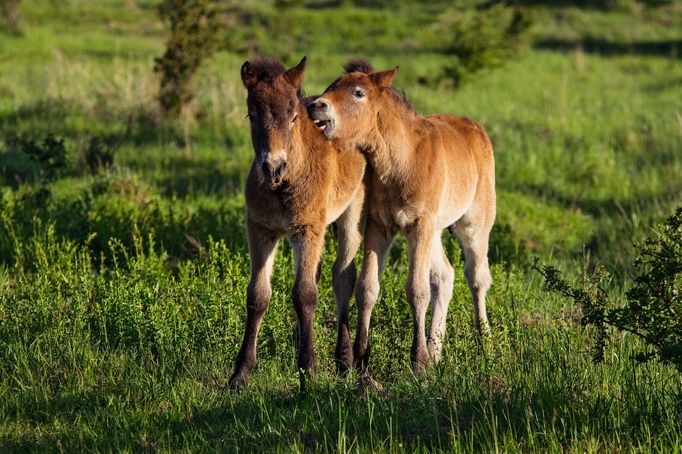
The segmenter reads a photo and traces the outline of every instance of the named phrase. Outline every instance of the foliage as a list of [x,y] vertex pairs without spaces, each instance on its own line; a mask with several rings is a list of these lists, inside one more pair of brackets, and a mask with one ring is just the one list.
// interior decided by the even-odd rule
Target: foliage
[[18,6],[21,0],[0,0],[0,24],[6,27],[10,30],[15,31],[19,30],[20,18],[18,10]]
[[544,4],[563,7],[570,6],[578,8],[593,8],[605,10],[627,10],[632,8],[638,4],[642,4],[651,7],[674,3],[680,0],[560,0],[556,1],[540,0],[510,0],[505,3],[516,5],[542,5]]
[[116,148],[121,145],[110,138],[99,136],[92,136],[87,140],[87,144],[83,154],[84,162],[93,174],[104,169],[108,169],[113,165],[115,152]]
[[597,333],[597,343],[595,349],[595,361],[603,361],[607,326],[612,326],[618,330],[631,333],[643,339],[655,352],[638,355],[639,359],[656,358],[662,362],[672,364],[682,373],[682,206],[674,214],[658,227],[657,236],[636,244],[639,254],[634,264],[638,274],[633,285],[626,291],[627,303],[621,307],[610,307],[608,293],[604,285],[609,276],[602,268],[588,276],[588,283],[575,288],[562,278],[558,268],[546,265],[540,270],[536,262],[535,267],[544,277],[546,290],[558,293],[571,298],[582,310],[581,324],[595,326]]
[[276,9],[283,10],[299,7],[303,5],[305,1],[306,0],[275,0],[274,2],[274,6]]
[[155,59],[155,71],[161,75],[159,101],[164,113],[173,118],[177,118],[184,114],[190,114],[190,105],[195,96],[192,79],[202,62],[212,54],[216,43],[217,28],[218,24],[211,0],[163,0],[158,7],[159,16],[167,23],[170,30],[170,36],[166,43],[166,50],[163,56]]
[[444,49],[445,53],[450,56],[450,62],[446,65],[443,76],[448,79],[457,87],[472,75],[482,70],[501,66],[514,56],[518,54],[526,40],[526,32],[532,23],[530,15],[524,9],[507,7],[502,4],[496,4],[486,9],[467,12],[457,17],[453,24],[447,20],[441,24],[442,28],[448,29],[449,37]]
[[661,361],[673,364],[682,372],[682,206],[659,227],[657,237],[648,239],[636,245],[640,252],[634,264],[639,273],[632,287],[627,290],[627,303],[625,307],[614,310],[608,314],[612,324],[619,329],[631,332],[641,337],[656,350],[656,354]]
[[6,140],[7,147],[3,155],[3,170],[7,180],[22,180],[37,181],[43,184],[53,181],[65,167],[67,163],[66,148],[63,140],[50,133],[40,141],[29,136],[11,135]]

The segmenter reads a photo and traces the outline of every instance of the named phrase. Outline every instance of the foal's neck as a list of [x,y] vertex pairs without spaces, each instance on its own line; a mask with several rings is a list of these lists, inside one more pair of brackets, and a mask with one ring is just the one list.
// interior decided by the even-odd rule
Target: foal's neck
[[291,177],[294,179],[306,174],[310,174],[324,156],[324,152],[326,147],[326,143],[324,138],[313,121],[309,119],[305,108],[299,105],[298,119],[295,125],[288,153],[288,165]]
[[415,120],[415,113],[391,99],[383,109],[379,110],[374,127],[365,141],[359,144],[361,148],[365,153],[380,180],[386,183],[390,181],[403,180],[413,164],[413,139],[410,133],[411,127],[410,123]]

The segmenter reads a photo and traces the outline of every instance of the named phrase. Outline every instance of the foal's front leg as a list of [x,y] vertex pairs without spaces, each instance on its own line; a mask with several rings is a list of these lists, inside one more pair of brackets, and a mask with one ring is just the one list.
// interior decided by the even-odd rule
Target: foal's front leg
[[263,227],[247,218],[247,232],[251,265],[251,278],[247,288],[247,320],[242,345],[236,360],[235,370],[229,381],[229,387],[236,388],[246,384],[250,373],[256,362],[256,344],[258,332],[271,297],[271,278],[275,254],[279,238],[279,234]]
[[393,241],[394,236],[386,231],[385,227],[374,220],[369,218],[365,229],[364,254],[362,266],[355,290],[356,301],[358,308],[357,330],[354,345],[354,361],[357,367],[363,375],[368,374],[368,363],[371,349],[370,347],[369,334],[371,315],[380,292],[380,277],[385,267],[387,254]]
[[313,323],[314,315],[317,305],[317,290],[316,275],[322,252],[324,239],[324,227],[320,228],[305,226],[290,239],[294,250],[296,266],[296,276],[292,294],[294,307],[297,315],[299,335],[298,356],[297,364],[299,369],[301,390],[305,390],[305,383],[306,375],[314,375],[316,368],[316,359],[313,342]]

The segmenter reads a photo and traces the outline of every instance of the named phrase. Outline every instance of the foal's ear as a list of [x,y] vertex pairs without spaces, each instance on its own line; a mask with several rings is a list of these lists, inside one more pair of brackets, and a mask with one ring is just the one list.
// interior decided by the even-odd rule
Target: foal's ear
[[390,70],[379,72],[377,72],[370,74],[370,77],[375,84],[382,89],[390,87],[392,82],[396,78],[399,67],[397,66]]
[[254,86],[258,82],[257,77],[249,61],[246,61],[241,68],[241,76],[244,86],[248,89]]
[[303,78],[303,74],[305,70],[307,59],[305,55],[300,62],[295,67],[288,69],[285,73],[285,77],[294,88],[300,89]]

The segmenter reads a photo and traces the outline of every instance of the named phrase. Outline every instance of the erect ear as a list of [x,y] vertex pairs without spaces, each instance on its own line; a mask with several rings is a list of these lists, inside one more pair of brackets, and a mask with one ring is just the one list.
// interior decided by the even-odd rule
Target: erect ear
[[396,67],[390,70],[379,72],[377,72],[370,74],[370,77],[375,84],[381,89],[384,89],[390,87],[392,82],[397,75],[398,69],[398,65]]
[[257,77],[251,66],[250,62],[246,61],[241,68],[241,76],[244,86],[248,89],[254,86],[258,82]]
[[285,73],[285,78],[289,81],[292,86],[298,90],[301,86],[306,65],[307,57],[304,56],[300,62],[294,67],[289,69]]

